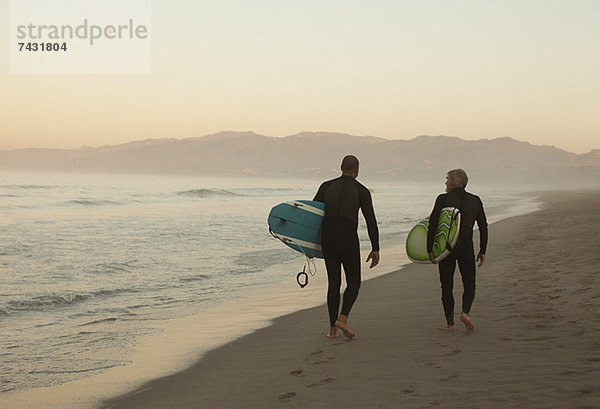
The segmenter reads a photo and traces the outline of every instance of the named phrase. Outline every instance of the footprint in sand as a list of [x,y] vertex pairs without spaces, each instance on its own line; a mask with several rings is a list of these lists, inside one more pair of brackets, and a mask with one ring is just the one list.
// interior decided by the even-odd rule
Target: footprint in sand
[[538,336],[536,337],[526,338],[525,341],[545,341],[552,340],[558,338],[555,336]]
[[509,316],[502,318],[493,320],[495,321],[493,322],[497,322],[509,320],[520,317],[518,316],[520,315],[509,315]]
[[311,363],[314,359],[318,359],[319,357],[323,352],[322,350],[318,350],[311,352],[309,356],[306,357],[304,361],[307,363]]
[[285,393],[279,396],[278,399],[283,402],[287,402],[297,395],[293,392],[287,392],[289,393]]
[[445,378],[440,379],[440,381],[445,382],[450,381],[459,377],[459,375],[457,374],[452,374]]
[[316,383],[306,385],[306,387],[316,387],[328,384],[335,381],[333,378],[326,378]]
[[319,350],[312,352],[308,358],[304,361],[309,362],[313,360],[311,359],[320,359],[313,362],[310,362],[314,365],[318,365],[325,364],[333,360],[335,360],[335,356],[331,356],[324,359],[322,358],[326,358],[321,356],[322,355],[324,351],[320,350]]

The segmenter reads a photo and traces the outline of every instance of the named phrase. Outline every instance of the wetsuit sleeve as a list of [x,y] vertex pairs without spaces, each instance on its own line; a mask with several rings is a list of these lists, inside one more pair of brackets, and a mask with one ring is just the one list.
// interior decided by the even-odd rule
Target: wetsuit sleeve
[[479,229],[480,239],[480,249],[479,254],[486,254],[487,245],[488,241],[488,225],[487,220],[483,206],[481,200],[479,200],[479,209],[477,213],[476,221]]
[[442,208],[442,195],[437,197],[433,210],[430,215],[429,220],[429,224],[427,238],[427,251],[432,252],[433,250],[434,240],[440,213]]
[[371,194],[367,188],[364,188],[361,193],[361,210],[366,221],[368,234],[372,247],[372,251],[380,251],[379,242],[379,234],[377,222],[375,215]]

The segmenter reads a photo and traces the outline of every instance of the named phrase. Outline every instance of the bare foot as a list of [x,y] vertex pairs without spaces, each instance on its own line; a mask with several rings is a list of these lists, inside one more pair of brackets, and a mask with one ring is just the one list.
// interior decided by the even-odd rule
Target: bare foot
[[467,330],[473,330],[475,327],[473,323],[471,321],[468,314],[467,314],[463,312],[461,315],[460,319],[464,324]]
[[330,338],[334,339],[339,337],[338,330],[338,328],[334,326],[335,327],[331,327],[329,332],[327,335],[328,338]]
[[352,339],[355,335],[355,333],[351,331],[348,325],[347,318],[348,317],[344,315],[340,315],[339,319],[335,322],[335,326],[340,329],[341,329],[344,334],[347,338]]
[[456,329],[455,325],[446,325],[439,327],[440,330],[445,331],[452,331],[456,330]]

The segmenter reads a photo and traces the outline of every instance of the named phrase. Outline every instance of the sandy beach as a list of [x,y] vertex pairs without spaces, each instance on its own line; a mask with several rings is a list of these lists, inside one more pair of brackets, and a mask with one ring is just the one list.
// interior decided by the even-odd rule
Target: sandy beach
[[[326,338],[327,314],[325,305],[278,318],[271,325],[212,351],[187,370],[149,383],[137,391],[103,404],[103,408],[125,409],[174,408],[436,408],[599,408],[600,404],[600,254],[598,243],[589,237],[589,232],[600,226],[600,215],[597,210],[600,195],[598,191],[543,193],[544,209],[491,224],[487,263],[478,270],[477,293],[471,316],[477,328],[468,332],[461,326],[453,333],[436,329],[444,322],[436,267],[431,265],[410,265],[399,271],[365,282],[349,320],[357,337],[351,342],[342,337],[336,340]],[[457,272],[455,293],[459,310],[462,289]]]

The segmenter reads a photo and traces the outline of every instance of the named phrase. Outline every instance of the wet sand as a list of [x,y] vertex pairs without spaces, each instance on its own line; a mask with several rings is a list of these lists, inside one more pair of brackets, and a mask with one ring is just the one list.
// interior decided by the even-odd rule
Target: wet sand
[[[466,331],[458,319],[456,332],[444,332],[437,329],[444,322],[436,267],[432,265],[413,265],[364,283],[350,318],[351,327],[358,334],[354,340],[326,338],[328,319],[325,305],[277,318],[273,324],[212,351],[187,370],[149,383],[137,391],[104,404],[103,408],[135,409],[166,408],[465,408],[600,408],[600,246],[592,234],[600,227],[600,191],[557,192],[541,194],[546,206],[540,211],[491,224],[487,263],[478,270],[476,297],[471,316],[476,326],[475,331]],[[462,288],[458,272],[455,278],[455,296],[459,313]]]

